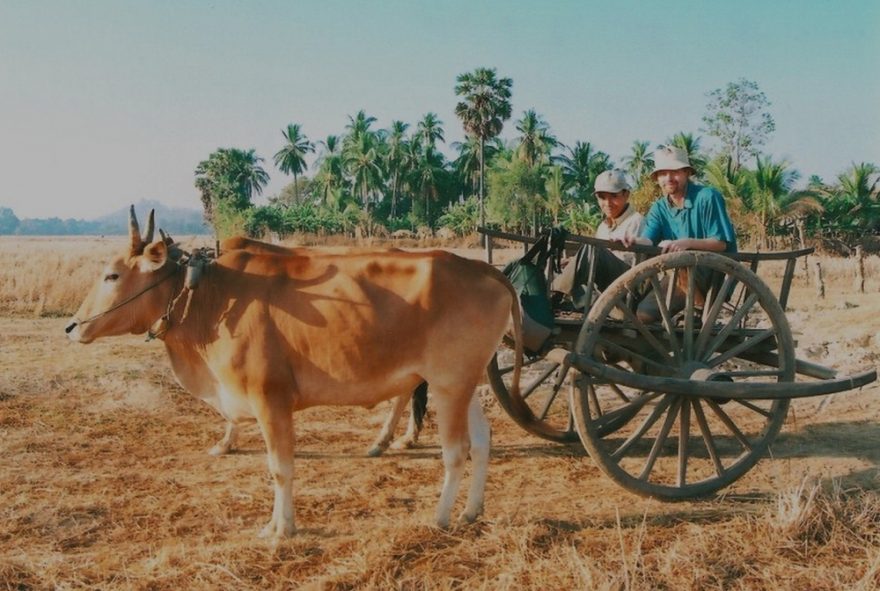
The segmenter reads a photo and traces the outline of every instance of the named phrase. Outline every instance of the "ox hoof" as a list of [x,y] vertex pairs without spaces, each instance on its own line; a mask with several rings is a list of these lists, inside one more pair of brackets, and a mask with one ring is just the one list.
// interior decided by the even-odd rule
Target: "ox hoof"
[[478,509],[474,510],[466,510],[461,513],[458,519],[459,523],[463,524],[467,524],[474,523],[483,513],[483,508],[479,507]]
[[208,453],[210,456],[217,457],[228,454],[232,450],[231,446],[222,445],[218,443],[208,450]]
[[279,539],[292,537],[296,533],[296,529],[293,523],[285,524],[278,524],[273,520],[263,527],[259,534],[259,538],[264,539]]
[[381,446],[375,446],[367,451],[367,457],[377,457],[381,456],[384,452],[386,448]]
[[390,448],[396,450],[412,449],[416,443],[414,439],[408,438],[402,438],[397,440],[391,444]]

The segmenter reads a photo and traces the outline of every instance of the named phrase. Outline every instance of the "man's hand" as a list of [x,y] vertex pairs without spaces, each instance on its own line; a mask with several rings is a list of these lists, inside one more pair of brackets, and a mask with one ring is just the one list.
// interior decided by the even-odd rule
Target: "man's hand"
[[672,252],[678,252],[688,250],[702,250],[720,252],[726,249],[726,242],[714,239],[679,239],[677,240],[663,240],[658,245],[661,249],[663,253]]
[[622,239],[618,239],[625,247],[629,247],[636,244],[648,245],[650,247],[651,243],[648,239],[639,237],[633,234],[626,234]]
[[679,240],[664,240],[659,242],[658,246],[663,253],[684,251],[689,249],[690,240],[686,239],[681,239]]

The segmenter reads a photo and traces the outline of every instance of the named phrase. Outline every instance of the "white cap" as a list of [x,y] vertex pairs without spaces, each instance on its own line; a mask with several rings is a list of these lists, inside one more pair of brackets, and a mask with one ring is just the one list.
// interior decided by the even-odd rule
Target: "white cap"
[[616,193],[623,191],[629,191],[631,188],[628,183],[624,172],[618,169],[604,171],[597,176],[594,187],[594,194],[599,192]]
[[686,151],[676,146],[660,146],[654,153],[654,170],[651,176],[653,177],[658,172],[664,170],[679,170],[685,168],[694,169],[689,161],[688,155]]

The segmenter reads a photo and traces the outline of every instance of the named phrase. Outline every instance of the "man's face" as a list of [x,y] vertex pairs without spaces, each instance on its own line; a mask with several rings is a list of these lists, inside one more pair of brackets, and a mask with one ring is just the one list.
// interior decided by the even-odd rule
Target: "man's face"
[[596,196],[601,209],[606,217],[606,218],[615,219],[621,215],[625,209],[629,198],[629,192],[624,190],[617,193],[603,192],[597,192]]
[[685,168],[677,170],[661,170],[656,172],[655,178],[661,189],[664,195],[673,196],[683,196],[690,174],[690,170]]

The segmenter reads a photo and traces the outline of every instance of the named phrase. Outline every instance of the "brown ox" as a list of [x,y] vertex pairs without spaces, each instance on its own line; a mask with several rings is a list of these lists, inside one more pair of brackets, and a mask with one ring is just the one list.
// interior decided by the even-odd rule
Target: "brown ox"
[[312,256],[297,254],[260,254],[237,249],[222,254],[206,271],[188,306],[175,304],[185,281],[174,252],[164,240],[152,241],[152,213],[145,238],[141,238],[132,207],[129,251],[111,260],[66,329],[70,339],[87,344],[98,337],[146,332],[171,310],[161,335],[177,378],[188,391],[210,403],[232,423],[256,419],[266,443],[269,470],[274,480],[273,516],[262,534],[281,537],[295,532],[292,490],[294,446],[293,411],[317,405],[370,405],[410,392],[423,381],[430,383],[435,405],[445,473],[435,519],[442,528],[448,526],[468,452],[473,462],[472,481],[461,518],[469,522],[481,514],[490,448],[489,425],[473,392],[512,318],[517,352],[516,375],[521,365],[521,322],[518,299],[507,279],[490,265],[439,251],[416,253],[394,251]]
[[[403,394],[395,400],[378,435],[367,451],[369,457],[379,457],[389,448],[396,449],[410,448],[416,444],[421,429],[423,415],[426,409],[427,383],[422,382],[412,394]],[[342,248],[338,247],[317,249],[298,247],[286,247],[244,237],[239,236],[223,240],[220,246],[221,252],[240,250],[260,254],[292,255],[318,257],[326,255],[384,253],[391,251],[402,252],[397,249]],[[224,437],[208,451],[209,455],[218,456],[231,452],[235,447],[239,429],[237,424],[227,420]],[[394,431],[402,416],[411,397],[413,401],[413,409],[409,419],[406,433],[392,443]]]

